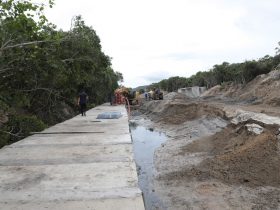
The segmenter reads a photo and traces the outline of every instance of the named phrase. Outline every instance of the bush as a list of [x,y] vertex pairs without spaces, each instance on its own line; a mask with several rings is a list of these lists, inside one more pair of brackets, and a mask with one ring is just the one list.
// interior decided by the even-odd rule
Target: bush
[[13,116],[9,116],[9,120],[5,126],[6,126],[6,131],[8,131],[12,133],[14,135],[10,135],[9,143],[12,143],[28,136],[29,134],[30,136],[30,132],[37,132],[41,131],[47,127],[42,121],[35,116],[17,115],[11,115]]
[[9,134],[2,132],[0,132],[0,148],[1,148],[6,145],[8,144],[9,140]]
[[93,108],[96,107],[95,103],[89,103],[87,106],[87,108],[88,110]]

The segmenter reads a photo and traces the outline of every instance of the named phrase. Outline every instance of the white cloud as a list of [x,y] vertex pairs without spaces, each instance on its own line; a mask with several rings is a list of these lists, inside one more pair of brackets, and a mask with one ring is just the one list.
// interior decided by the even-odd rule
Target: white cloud
[[258,58],[267,54],[271,54],[278,41],[280,16],[278,9],[280,5],[280,0],[269,0],[265,1],[259,0],[238,0],[234,1],[228,0],[120,0],[82,0],[78,1],[68,0],[56,0],[56,6],[46,13],[49,20],[65,30],[70,29],[71,17],[81,14],[87,24],[94,28],[101,39],[103,49],[109,56],[113,57],[113,68],[123,73],[126,86],[136,86],[150,83],[154,79],[168,78],[170,76],[189,76],[199,70],[206,70],[213,65],[224,61],[235,62],[240,62],[246,59]]

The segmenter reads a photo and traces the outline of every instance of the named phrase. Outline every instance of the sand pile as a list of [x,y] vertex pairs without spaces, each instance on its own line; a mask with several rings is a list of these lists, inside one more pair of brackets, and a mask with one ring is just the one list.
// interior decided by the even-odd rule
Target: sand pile
[[[240,93],[239,91],[242,89],[242,85],[240,84],[229,83],[227,84],[222,85],[224,86],[218,85],[217,85],[211,88],[204,92],[201,96],[204,97],[218,97],[216,96],[225,97],[230,97],[234,98],[238,96]],[[238,92],[239,94],[237,94]]]
[[278,69],[267,74],[258,76],[253,80],[247,84],[248,85],[243,86],[231,83],[223,86],[223,87],[219,85],[212,88],[205,92],[202,96],[206,97],[213,96],[231,97],[239,101],[256,104],[262,103],[274,106],[280,106],[280,97],[278,89],[280,88],[280,72]]
[[217,85],[213,87],[204,92],[201,96],[202,97],[216,96],[221,95],[223,94],[221,85]]
[[[165,177],[180,177],[190,179],[197,178],[201,180],[211,177],[221,180],[228,183],[239,184],[245,184],[253,186],[280,186],[280,134],[279,125],[271,125],[262,118],[258,121],[251,117],[247,119],[238,115],[239,122],[229,125],[221,131],[216,134],[194,140],[182,146],[177,154],[187,158],[191,155],[199,154],[204,156],[203,161],[197,165],[189,168],[189,166],[179,171],[175,170]],[[151,101],[144,104],[141,108],[142,113],[146,114],[153,121],[177,130],[173,138],[177,140],[176,133],[181,133],[180,129],[188,129],[188,126],[192,121],[204,118],[213,120],[216,118],[226,119],[226,114],[222,109],[214,105],[201,102],[193,102],[164,100],[162,101]],[[248,116],[253,113],[246,112],[244,115]],[[183,138],[184,142],[190,141]],[[186,130],[186,134],[192,133]]]
[[263,133],[256,135],[251,132],[249,132],[244,124],[238,126],[230,125],[225,129],[212,136],[197,140],[181,149],[183,153],[191,153],[206,152],[211,156],[198,165],[191,169],[192,173],[188,171],[185,172],[187,176],[191,175],[196,176],[199,178],[209,176],[216,178],[228,183],[241,184],[247,184],[251,186],[280,186],[280,160],[279,139],[277,139],[277,135],[279,135],[279,129],[272,126],[265,128]]
[[151,101],[147,103],[141,107],[142,112],[149,116],[152,120],[156,122],[160,122],[172,124],[180,124],[187,121],[199,118],[203,116],[211,116],[225,118],[225,114],[224,111],[217,107],[206,104],[196,102],[196,103],[192,102],[188,103],[184,102],[168,101],[162,100],[164,101]]
[[169,92],[171,93],[166,93],[168,94],[164,95],[164,99],[167,100],[175,100],[179,101],[177,100],[182,100],[184,101],[190,99],[186,94],[174,92]]
[[251,97],[255,97],[259,99],[263,103],[268,104],[274,106],[279,106],[280,104],[280,97],[279,93],[280,83],[280,71],[273,71],[266,75],[261,75],[256,78],[246,85],[244,89],[242,91],[240,95],[240,100],[245,99]]
[[[245,87],[230,85],[226,87],[217,87],[208,92],[214,94],[214,99],[220,99],[217,104],[217,100],[209,101],[211,97],[205,100],[201,99],[187,99],[182,95],[175,93],[170,93],[167,100],[146,102],[138,109],[153,121],[149,125],[165,133],[169,139],[157,149],[154,158],[156,172],[155,177],[155,192],[160,194],[166,209],[184,209],[188,208],[201,209],[280,209],[280,203],[280,122],[280,118],[274,117],[260,113],[256,113],[250,108],[255,106],[243,106],[248,109],[243,109],[240,105],[228,104],[228,97],[233,97],[237,100],[254,102],[261,101],[269,104],[269,99],[273,97],[277,101],[276,91],[279,80],[277,74],[260,76]],[[222,104],[224,96],[226,103]],[[268,107],[270,111],[273,107]],[[270,87],[274,87],[273,91]]]

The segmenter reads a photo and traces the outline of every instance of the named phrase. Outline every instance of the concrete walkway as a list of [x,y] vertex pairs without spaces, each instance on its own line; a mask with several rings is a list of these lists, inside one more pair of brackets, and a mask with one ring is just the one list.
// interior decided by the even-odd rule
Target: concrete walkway
[[[141,192],[138,187],[138,182],[135,164],[133,156],[131,137],[129,132],[128,121],[126,111],[123,106],[116,106],[102,105],[87,112],[87,117],[78,116],[49,128],[45,130],[40,134],[35,134],[16,143],[6,147],[0,150],[0,209],[31,210],[49,209],[56,210],[110,209],[131,210],[143,210],[144,206]],[[105,119],[100,120],[96,119],[97,115],[104,112],[121,112],[123,116],[118,119]]]

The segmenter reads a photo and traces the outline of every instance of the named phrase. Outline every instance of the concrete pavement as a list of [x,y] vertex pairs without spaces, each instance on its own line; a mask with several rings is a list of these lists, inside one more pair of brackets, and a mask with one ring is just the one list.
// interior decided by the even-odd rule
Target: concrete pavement
[[[87,117],[78,116],[49,128],[38,134],[33,135],[18,142],[8,146],[0,150],[0,209],[28,210],[33,209],[39,210],[42,209],[63,210],[74,209],[92,209],[96,210],[103,209],[138,210],[143,210],[144,206],[141,192],[138,187],[138,181],[135,164],[133,156],[131,137],[129,132],[128,121],[126,111],[123,106],[110,106],[105,104],[87,112]],[[122,117],[118,119],[96,119],[97,115],[104,112],[122,112]]]

